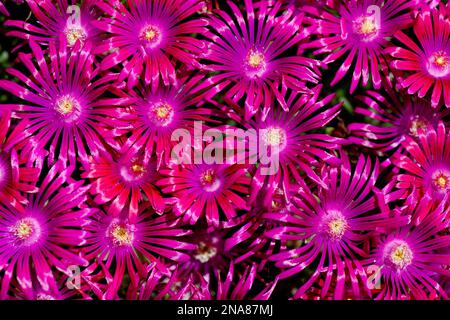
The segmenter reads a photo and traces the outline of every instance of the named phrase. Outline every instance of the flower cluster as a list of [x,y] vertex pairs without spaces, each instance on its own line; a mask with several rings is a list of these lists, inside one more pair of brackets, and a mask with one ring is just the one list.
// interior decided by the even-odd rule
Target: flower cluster
[[287,0],[129,0],[27,0],[0,2],[1,48],[0,71],[0,299],[122,299],[135,300],[200,299],[204,300],[285,298],[290,299],[450,299],[450,8],[446,1],[362,0],[291,1]]

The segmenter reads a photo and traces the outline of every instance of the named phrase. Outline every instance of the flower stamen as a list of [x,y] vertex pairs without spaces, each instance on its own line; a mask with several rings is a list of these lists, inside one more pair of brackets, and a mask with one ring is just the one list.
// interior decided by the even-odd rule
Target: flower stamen
[[82,26],[78,25],[73,25],[71,26],[66,28],[64,32],[65,33],[68,46],[73,47],[78,40],[82,43],[86,40],[87,36],[86,32]]
[[413,258],[413,254],[411,249],[409,245],[405,241],[399,240],[394,240],[387,244],[384,250],[383,254],[385,263],[390,266],[397,270],[397,271],[402,270],[412,263]]

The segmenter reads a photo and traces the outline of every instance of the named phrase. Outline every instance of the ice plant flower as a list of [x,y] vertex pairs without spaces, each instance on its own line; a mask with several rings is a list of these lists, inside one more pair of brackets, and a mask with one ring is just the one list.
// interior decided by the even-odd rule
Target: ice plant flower
[[108,37],[96,47],[95,52],[100,53],[111,51],[103,61],[101,65],[104,70],[111,68],[117,65],[123,66],[119,79],[120,82],[128,77],[128,84],[131,88],[136,84],[139,77],[144,79],[145,84],[162,79],[165,85],[176,84],[175,63],[179,61],[188,66],[192,66],[196,63],[195,58],[203,46],[203,41],[195,38],[191,34],[204,33],[205,20],[199,19],[189,19],[196,15],[203,7],[203,3],[198,0],[165,0],[156,2],[151,0],[139,0],[135,1],[127,1],[129,9],[119,1],[105,2],[97,2],[96,5],[107,15],[94,23],[99,30],[108,33]]
[[398,92],[390,87],[386,86],[383,91],[378,91],[368,90],[362,95],[355,97],[361,105],[355,108],[355,113],[364,116],[371,123],[353,123],[348,126],[351,135],[348,139],[354,143],[382,152],[390,152],[398,150],[406,137],[417,138],[420,130],[424,130],[430,126],[436,129],[439,122],[447,118],[450,113],[448,109],[440,110],[432,108],[430,102],[416,97],[413,97],[403,92]]
[[163,177],[155,183],[160,187],[163,193],[171,195],[176,198],[173,208],[176,215],[182,215],[184,220],[194,225],[200,218],[206,218],[208,225],[218,227],[220,221],[226,221],[236,216],[236,210],[241,209],[247,209],[247,204],[245,198],[249,191],[250,178],[247,174],[246,165],[209,164],[197,164],[178,165],[171,163],[166,167],[159,170]]
[[161,214],[164,212],[166,203],[159,191],[155,185],[158,180],[158,173],[156,169],[156,161],[154,157],[146,159],[143,152],[119,152],[111,153],[103,152],[97,157],[91,157],[88,169],[82,175],[83,178],[91,179],[91,186],[90,193],[95,196],[94,201],[98,204],[110,204],[109,213],[117,217],[125,206],[129,208],[130,219],[134,219],[138,212],[139,203],[142,203],[146,199],[156,211]]
[[131,120],[134,129],[130,137],[126,142],[123,148],[124,153],[130,150],[139,150],[145,148],[145,155],[152,155],[156,150],[158,169],[162,163],[166,164],[169,163],[172,149],[176,143],[172,139],[173,132],[177,129],[186,129],[192,132],[195,121],[209,121],[214,112],[211,108],[198,107],[199,104],[204,103],[205,95],[198,93],[203,87],[201,82],[206,80],[203,75],[190,75],[179,78],[178,85],[174,85],[167,87],[159,87],[148,89],[144,85],[138,84],[133,91],[122,94],[131,98],[135,101],[130,108]]
[[441,121],[436,129],[429,127],[425,130],[420,131],[417,142],[413,138],[408,138],[403,142],[403,146],[408,154],[395,154],[392,158],[392,163],[399,168],[405,171],[397,175],[397,188],[405,191],[405,196],[417,191],[416,198],[420,198],[425,196],[439,202],[450,192],[450,131],[446,130],[444,125]]
[[401,47],[395,46],[390,47],[385,51],[395,59],[391,63],[393,70],[399,70],[405,73],[405,77],[400,79],[401,85],[407,89],[409,94],[416,94],[420,97],[425,97],[431,90],[431,102],[432,106],[436,107],[443,104],[447,107],[450,107],[450,40],[448,34],[450,34],[450,23],[449,19],[437,10],[422,12],[416,20],[413,30],[418,42],[412,39],[402,31],[398,31],[394,36],[402,45]]
[[58,292],[59,287],[52,269],[54,267],[66,273],[69,265],[83,266],[88,263],[77,254],[76,250],[86,242],[87,231],[83,229],[87,223],[87,218],[96,210],[83,206],[87,198],[88,187],[83,185],[83,181],[74,182],[71,178],[71,170],[65,169],[62,162],[58,161],[45,175],[39,187],[38,194],[28,196],[29,201],[27,205],[14,208],[7,205],[0,206],[0,269],[2,273],[0,296],[4,298],[10,288],[12,279],[16,279],[24,295],[29,296],[33,293],[32,279],[35,275],[39,284],[50,291]]
[[332,87],[339,82],[349,71],[353,74],[350,85],[350,94],[354,91],[362,79],[362,85],[367,86],[370,79],[375,88],[380,88],[381,82],[380,68],[383,73],[387,73],[387,63],[382,51],[389,43],[387,38],[392,37],[396,31],[412,23],[410,12],[413,2],[405,0],[372,0],[368,1],[356,0],[349,0],[338,7],[338,17],[327,11],[314,10],[309,13],[316,16],[316,27],[314,33],[318,35],[318,39],[305,43],[303,48],[319,48],[314,51],[314,55],[327,54],[323,61],[326,65],[333,63],[339,59],[344,59],[331,83]]
[[[295,293],[294,298],[300,298],[318,279],[322,273],[326,274],[326,280],[322,288],[321,296],[323,297],[332,292],[335,299],[342,299],[345,286],[350,286],[356,297],[368,292],[361,292],[361,284],[365,284],[367,279],[361,260],[369,254],[361,248],[361,243],[367,239],[369,233],[378,228],[399,226],[408,223],[408,217],[399,217],[389,218],[389,212],[382,211],[377,207],[377,203],[384,200],[381,193],[376,194],[373,190],[379,171],[378,161],[373,164],[369,157],[359,156],[356,166],[353,171],[346,153],[341,153],[342,165],[323,170],[323,179],[326,183],[326,188],[319,187],[316,193],[308,187],[301,188],[297,196],[292,197],[291,201],[292,205],[288,210],[277,213],[269,213],[263,216],[281,224],[266,232],[266,236],[277,240],[298,242],[298,246],[286,249],[269,257],[281,269],[280,278],[283,279],[298,273],[308,267],[313,267],[312,274]],[[331,282],[335,282],[335,287],[330,286]]]
[[284,98],[277,89],[280,84],[295,90],[307,91],[306,82],[318,83],[318,68],[319,62],[312,59],[294,55],[281,57],[281,54],[308,36],[302,25],[302,14],[295,14],[291,6],[285,11],[280,10],[281,3],[277,3],[271,8],[263,1],[257,10],[253,6],[252,1],[246,0],[244,13],[232,2],[227,2],[231,10],[232,16],[222,10],[214,10],[215,15],[208,16],[208,22],[209,28],[206,34],[209,40],[208,48],[203,55],[204,61],[204,68],[215,73],[208,80],[216,85],[212,90],[218,92],[226,90],[226,95],[235,101],[244,100],[246,120],[261,109],[265,114],[277,99],[285,109],[287,108]]
[[118,217],[100,209],[91,219],[89,224],[85,228],[89,233],[84,251],[84,257],[92,263],[90,270],[99,267],[111,271],[111,275],[107,277],[109,282],[102,298],[107,299],[116,299],[117,292],[120,288],[125,274],[129,275],[132,286],[137,286],[140,279],[146,275],[146,264],[151,263],[165,274],[169,273],[165,260],[180,262],[188,261],[189,257],[186,252],[195,248],[195,246],[182,241],[181,237],[189,235],[190,231],[180,226],[180,219],[168,214],[161,216],[157,215],[147,204],[139,207],[139,213],[135,219],[130,219],[126,208]]
[[65,44],[72,48],[78,40],[82,47],[86,42],[90,42],[91,49],[98,40],[98,30],[90,23],[98,18],[93,8],[94,0],[85,0],[79,5],[69,5],[69,1],[60,1],[56,4],[49,0],[40,1],[34,0],[27,0],[27,3],[38,23],[35,25],[26,21],[16,20],[6,20],[5,26],[19,29],[7,32],[8,36],[34,41],[38,43],[47,45],[51,42],[58,42],[61,38],[65,39]]
[[[0,87],[25,101],[20,104],[3,104],[2,107],[11,109],[14,117],[28,121],[28,125],[23,132],[23,138],[30,138],[31,142],[27,144],[25,148],[36,154],[47,148],[49,152],[48,161],[52,165],[58,158],[74,166],[78,157],[83,165],[87,165],[88,155],[98,155],[99,150],[104,150],[105,140],[112,135],[107,129],[117,128],[112,132],[117,135],[121,134],[120,128],[127,126],[117,119],[122,109],[112,106],[118,106],[127,103],[126,98],[122,99],[106,98],[102,96],[116,76],[112,75],[99,76],[99,70],[92,67],[94,57],[89,54],[90,46],[85,46],[79,50],[69,51],[62,41],[58,51],[52,41],[49,47],[49,58],[48,63],[41,48],[34,42],[30,41],[32,55],[20,53],[19,58],[28,70],[32,76],[28,77],[17,69],[6,69],[10,74],[23,82],[24,86],[9,80],[0,80]],[[109,143],[114,144],[112,140],[108,138]]]
[[[448,267],[450,259],[450,252],[442,251],[450,247],[450,236],[444,232],[449,229],[449,206],[442,202],[437,208],[428,212],[420,224],[416,225],[411,224],[394,230],[384,235],[373,253],[372,259],[367,262],[378,266],[380,271],[379,277],[381,288],[376,295],[376,299],[390,300],[409,299],[419,300],[427,299],[432,292],[443,299],[449,299],[449,294],[434,278],[439,275],[448,278],[450,274]],[[413,216],[418,214],[412,211]],[[420,207],[416,201],[415,206]]]

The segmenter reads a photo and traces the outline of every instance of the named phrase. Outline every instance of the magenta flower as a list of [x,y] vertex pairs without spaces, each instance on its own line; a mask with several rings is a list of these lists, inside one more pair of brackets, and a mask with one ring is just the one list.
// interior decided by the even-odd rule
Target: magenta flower
[[394,230],[383,237],[381,242],[373,252],[373,263],[380,268],[381,290],[377,294],[376,299],[392,300],[407,299],[428,299],[431,292],[444,299],[449,299],[449,295],[434,278],[439,275],[449,278],[450,274],[448,267],[450,259],[450,252],[444,253],[443,250],[450,247],[450,236],[445,233],[449,226],[449,207],[442,202],[436,209],[430,211],[430,206],[423,206],[417,203],[412,204],[420,210],[428,210],[425,214],[421,212],[415,212],[412,208],[412,214],[426,217],[417,225],[410,225]]
[[410,12],[413,2],[405,0],[391,0],[387,1],[379,0],[362,1],[358,0],[351,0],[338,7],[338,17],[327,11],[311,11],[311,14],[316,14],[317,24],[314,33],[318,34],[318,39],[301,45],[305,48],[319,48],[314,51],[314,55],[327,54],[322,62],[329,64],[341,58],[346,57],[343,61],[331,83],[332,87],[339,82],[349,71],[354,63],[350,88],[350,93],[354,92],[361,79],[363,85],[367,87],[370,79],[377,90],[381,85],[380,66],[383,73],[387,74],[387,65],[386,60],[382,53],[384,48],[389,44],[387,38],[392,37],[397,30],[405,27],[412,22]]
[[[114,144],[110,139],[111,131],[117,135],[121,134],[121,128],[126,128],[127,124],[116,119],[121,112],[121,108],[112,107],[128,103],[127,98],[119,99],[101,97],[108,88],[109,82],[115,79],[115,75],[105,75],[100,79],[98,69],[92,70],[93,58],[89,53],[89,46],[85,46],[80,50],[68,51],[63,41],[58,51],[52,41],[49,47],[49,59],[48,63],[41,49],[35,42],[31,41],[30,45],[33,55],[19,54],[19,58],[33,76],[29,78],[20,71],[15,69],[7,69],[8,73],[18,78],[25,86],[20,85],[10,80],[0,80],[0,87],[21,98],[24,102],[20,104],[5,104],[1,106],[12,109],[14,117],[28,121],[28,125],[22,133],[22,138],[31,138],[26,148],[32,148],[33,155],[47,148],[49,152],[48,161],[51,165],[58,159],[75,166],[77,158],[86,166],[89,155],[98,155],[99,150],[105,150],[104,141]],[[38,66],[32,62],[35,58]],[[110,128],[117,128],[113,132]]]
[[159,271],[168,275],[169,271],[165,263],[165,259],[177,262],[186,262],[189,258],[186,252],[196,247],[183,241],[179,238],[187,235],[191,232],[180,227],[180,220],[169,214],[158,216],[148,206],[144,205],[139,208],[138,216],[134,220],[130,218],[126,209],[118,217],[100,210],[92,217],[90,223],[85,228],[89,233],[86,239],[86,246],[84,250],[84,257],[92,263],[89,269],[94,269],[99,266],[107,272],[112,271],[112,275],[105,274],[109,284],[101,299],[115,299],[120,288],[125,274],[129,275],[132,286],[137,286],[140,279],[146,275],[146,266],[148,262],[155,264]]
[[143,77],[145,84],[162,79],[165,85],[176,84],[175,63],[180,61],[190,67],[196,64],[195,58],[203,48],[203,41],[195,38],[191,34],[204,33],[205,20],[195,19],[188,20],[204,7],[200,0],[165,0],[156,2],[149,0],[128,1],[129,10],[120,1],[106,2],[97,2],[96,4],[107,16],[94,23],[97,28],[110,34],[108,38],[95,48],[95,52],[99,54],[113,50],[102,62],[101,66],[104,71],[122,63],[123,67],[118,81],[128,78],[128,86],[133,87],[137,82],[139,77]]
[[249,126],[259,133],[264,130],[261,141],[270,151],[273,147],[278,154],[279,170],[275,174],[263,175],[261,170],[264,166],[260,165],[253,176],[250,201],[253,201],[263,186],[267,186],[265,190],[266,194],[265,205],[270,204],[271,196],[277,187],[281,188],[286,194],[292,181],[303,181],[305,177],[300,175],[300,171],[304,172],[310,179],[320,184],[324,184],[314,170],[326,163],[339,163],[338,158],[329,150],[335,150],[345,140],[313,131],[325,126],[339,114],[341,104],[328,107],[335,94],[331,94],[322,99],[318,98],[323,86],[320,85],[312,89],[312,95],[293,93],[285,98],[290,111],[286,112],[279,108],[272,108],[266,116],[261,116],[249,121]]
[[145,200],[149,202],[154,209],[161,214],[165,211],[166,202],[155,185],[158,180],[158,173],[156,169],[156,161],[154,158],[146,159],[143,152],[121,152],[110,154],[106,152],[102,152],[99,156],[90,158],[89,168],[82,175],[83,178],[91,179],[91,184],[90,193],[96,196],[94,200],[97,204],[110,203],[109,213],[115,216],[119,216],[124,207],[128,207],[130,216],[132,220],[137,216],[139,204]]
[[178,84],[168,87],[159,87],[148,89],[144,86],[138,85],[135,90],[128,93],[135,102],[131,107],[130,112],[131,116],[130,120],[133,125],[133,131],[130,137],[126,142],[123,148],[124,153],[130,150],[139,150],[145,148],[145,155],[152,155],[156,151],[158,169],[163,162],[165,164],[169,163],[172,149],[176,143],[171,140],[172,133],[177,129],[186,129],[192,132],[195,121],[210,121],[210,116],[214,114],[213,110],[209,108],[196,107],[198,104],[203,103],[204,95],[198,92],[205,88],[201,82],[205,80],[204,76],[200,75],[193,75],[192,77],[188,75],[179,79]]
[[429,126],[426,131],[421,130],[417,141],[407,137],[402,146],[406,149],[408,155],[396,154],[392,157],[392,163],[396,166],[406,171],[396,176],[397,183],[396,187],[404,191],[405,195],[415,196],[415,200],[419,201],[419,198],[428,197],[436,201],[441,201],[448,193],[450,189],[450,132],[446,130],[444,124],[440,122],[436,130]]
[[7,32],[8,36],[34,41],[40,44],[48,45],[50,41],[58,43],[61,38],[65,40],[65,45],[72,47],[79,41],[81,46],[89,41],[89,48],[95,47],[95,43],[99,42],[98,34],[98,30],[94,28],[91,22],[97,19],[95,12],[92,7],[94,2],[93,0],[85,0],[79,5],[74,5],[70,6],[68,1],[60,1],[56,4],[48,0],[41,1],[33,0],[28,0],[27,3],[38,23],[36,25],[20,20],[7,20],[4,25],[20,29]]
[[201,282],[201,286],[194,286],[191,295],[191,299],[196,300],[268,300],[276,286],[278,280],[277,278],[271,283],[267,284],[263,284],[263,289],[258,293],[253,293],[254,289],[253,286],[257,276],[257,266],[255,265],[248,267],[241,273],[235,271],[235,266],[231,262],[228,272],[225,277],[225,279],[222,279],[220,271],[217,271],[217,284],[214,283],[209,279],[200,276]]
[[[342,166],[324,169],[322,180],[326,182],[326,188],[320,188],[315,193],[308,187],[300,188],[298,195],[291,199],[292,204],[287,211],[266,214],[265,218],[279,222],[282,225],[266,232],[267,237],[283,241],[296,241],[301,245],[297,248],[289,248],[269,257],[281,269],[280,278],[286,278],[294,275],[309,267],[313,268],[313,272],[301,287],[296,291],[294,298],[301,298],[322,274],[326,272],[326,280],[320,295],[324,298],[328,293],[334,292],[334,299],[342,299],[345,287],[350,284],[354,295],[358,297],[368,293],[364,285],[367,280],[365,272],[360,260],[368,255],[361,247],[361,243],[366,240],[369,234],[378,228],[391,227],[402,225],[408,222],[408,217],[396,217],[390,218],[388,212],[382,211],[377,207],[377,203],[384,200],[381,192],[374,193],[373,189],[379,173],[378,161],[373,165],[371,159],[360,156],[354,170],[351,169],[350,161],[345,154],[341,152]],[[334,280],[335,286],[329,286]],[[362,285],[364,292],[360,292]]]
[[395,60],[391,62],[391,66],[396,70],[404,71],[406,77],[400,78],[400,82],[403,87],[408,89],[408,94],[416,94],[423,99],[431,89],[431,103],[434,108],[443,104],[450,108],[450,41],[448,35],[450,32],[450,20],[437,10],[423,12],[419,15],[414,25],[414,33],[418,41],[418,44],[404,33],[400,30],[395,34],[395,38],[401,42],[404,47],[391,47],[386,50]]
[[59,161],[47,172],[37,194],[28,197],[29,201],[28,206],[15,208],[8,206],[0,206],[0,269],[3,273],[0,295],[3,299],[7,295],[12,279],[16,280],[24,295],[29,296],[33,295],[33,277],[36,276],[36,280],[42,287],[54,292],[58,292],[58,287],[53,268],[54,267],[65,273],[69,265],[85,266],[87,261],[78,256],[76,248],[83,245],[86,240],[87,233],[84,229],[87,223],[87,219],[95,210],[85,207],[87,187],[83,185],[83,181],[75,182],[70,178],[71,170],[63,168],[63,162]]
[[351,134],[349,140],[360,145],[383,152],[395,151],[401,147],[401,143],[408,137],[417,138],[420,130],[429,127],[437,128],[438,123],[448,116],[450,113],[447,109],[441,111],[431,108],[431,104],[425,100],[412,97],[402,92],[398,92],[386,86],[382,92],[367,90],[363,96],[357,96],[356,99],[363,105],[354,109],[356,113],[378,122],[378,124],[360,123],[353,123],[348,126]]
[[200,164],[176,165],[172,163],[166,167],[159,170],[163,177],[156,183],[161,188],[164,193],[173,195],[176,199],[173,209],[175,214],[179,216],[183,214],[183,220],[191,224],[195,224],[201,217],[205,217],[208,225],[218,227],[220,221],[226,221],[231,219],[236,216],[236,210],[247,208],[245,197],[249,191],[250,177],[247,176],[247,170],[245,165],[214,165]]
[[208,16],[209,30],[206,35],[210,40],[207,51],[203,56],[206,70],[215,72],[208,80],[215,85],[214,92],[226,91],[225,95],[236,102],[244,98],[245,112],[245,118],[248,119],[262,108],[265,115],[276,100],[287,110],[286,103],[283,96],[277,91],[280,85],[294,90],[307,91],[306,82],[318,83],[318,61],[294,55],[282,57],[279,55],[309,35],[302,26],[302,14],[294,15],[294,11],[290,7],[284,12],[280,10],[281,3],[277,3],[269,9],[264,1],[256,11],[251,1],[245,1],[245,10],[244,15],[234,3],[227,2],[233,14],[229,16],[227,12],[220,10],[214,11],[215,15]]

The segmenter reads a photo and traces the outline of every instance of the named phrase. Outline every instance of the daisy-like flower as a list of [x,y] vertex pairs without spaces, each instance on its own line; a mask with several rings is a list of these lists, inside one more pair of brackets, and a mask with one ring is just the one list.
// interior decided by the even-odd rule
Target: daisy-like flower
[[205,217],[208,225],[218,227],[220,221],[227,221],[236,216],[236,210],[241,209],[247,209],[247,203],[245,198],[249,191],[250,179],[245,165],[211,164],[196,164],[178,165],[171,163],[166,167],[159,170],[163,177],[155,183],[160,187],[164,193],[173,195],[176,199],[173,208],[176,215],[182,215],[184,220],[194,225],[201,217]]
[[24,152],[19,154],[15,148],[16,138],[24,128],[24,124],[20,124],[14,129],[10,130],[10,112],[4,111],[0,111],[0,204],[9,205],[13,207],[20,207],[19,203],[25,206],[28,202],[25,194],[30,193],[34,193],[38,190],[34,184],[38,181],[39,169],[32,166],[29,155]]
[[280,10],[281,4],[277,2],[274,6],[269,8],[265,2],[261,2],[257,10],[253,6],[252,1],[246,0],[244,15],[234,2],[227,2],[231,10],[232,16],[222,10],[214,10],[215,15],[208,16],[209,30],[206,34],[210,41],[207,50],[204,55],[204,68],[215,73],[208,79],[216,86],[212,89],[216,92],[226,90],[226,95],[235,101],[244,99],[246,120],[262,108],[265,114],[277,99],[286,110],[287,106],[284,98],[277,90],[279,84],[295,90],[307,91],[306,82],[318,83],[318,61],[300,56],[289,56],[281,57],[281,54],[309,35],[302,26],[302,20],[303,14],[295,14],[291,6],[285,11]]
[[408,138],[402,143],[408,154],[394,154],[392,158],[392,163],[406,172],[400,174],[396,176],[397,183],[396,187],[405,191],[405,195],[415,195],[417,200],[425,196],[440,202],[450,191],[450,131],[446,131],[444,124],[440,122],[436,130],[430,126],[425,130],[420,130],[417,141],[411,138]]
[[341,104],[327,107],[335,95],[331,94],[320,100],[319,96],[322,86],[320,85],[312,89],[312,94],[305,94],[293,93],[285,98],[290,111],[286,112],[279,108],[272,108],[266,116],[259,116],[249,122],[249,127],[254,128],[258,133],[260,142],[269,151],[273,150],[278,154],[279,169],[274,171],[273,174],[264,175],[262,171],[265,166],[260,165],[253,176],[250,201],[254,200],[261,189],[265,186],[266,197],[265,204],[270,204],[271,196],[276,188],[280,188],[286,194],[293,182],[303,181],[304,177],[299,174],[301,170],[311,179],[317,183],[324,184],[314,170],[324,163],[338,163],[336,156],[329,150],[336,150],[340,144],[344,144],[345,140],[320,133],[312,133],[317,129],[322,128],[335,118],[340,111]]
[[381,288],[377,294],[376,299],[392,300],[407,299],[427,299],[432,293],[443,299],[450,299],[449,292],[444,290],[441,284],[436,281],[436,276],[441,275],[445,279],[450,277],[449,263],[450,259],[450,252],[442,251],[450,247],[450,236],[444,232],[449,229],[449,206],[442,202],[435,210],[429,210],[430,206],[423,206],[417,202],[412,205],[420,210],[428,208],[427,214],[412,211],[412,215],[420,215],[426,217],[417,225],[411,224],[394,230],[381,238],[381,242],[377,246],[369,263],[379,268],[378,275]]
[[[48,147],[49,154],[48,161],[52,165],[58,158],[74,166],[78,157],[83,165],[87,165],[89,155],[98,155],[99,150],[104,150],[104,141],[113,133],[117,135],[121,134],[121,129],[128,125],[116,119],[121,113],[121,108],[114,107],[128,103],[126,98],[119,99],[102,97],[111,82],[117,77],[113,75],[105,75],[100,78],[98,69],[92,70],[93,58],[89,53],[89,46],[85,46],[80,50],[68,51],[63,40],[58,51],[52,41],[49,46],[49,61],[40,48],[35,42],[30,41],[30,45],[33,55],[19,54],[20,59],[32,75],[28,77],[20,71],[15,69],[7,69],[8,73],[18,78],[25,86],[9,80],[0,80],[0,87],[25,101],[20,104],[5,104],[1,106],[13,110],[13,116],[28,121],[28,125],[22,133],[23,138],[30,138],[30,142],[25,146],[25,150],[30,149],[33,155]],[[37,68],[33,62],[33,57],[36,61]],[[108,143],[115,144],[109,138]]]
[[420,98],[425,97],[431,90],[431,104],[435,107],[444,104],[450,108],[450,20],[438,10],[433,10],[421,13],[416,20],[414,27],[414,33],[418,43],[403,32],[399,31],[395,34],[395,38],[401,42],[404,47],[391,47],[385,50],[395,59],[391,62],[392,69],[404,71],[405,75],[404,79],[400,78],[401,85],[406,88],[409,94],[417,94]]
[[84,244],[87,232],[84,228],[87,223],[87,219],[95,210],[83,206],[86,201],[88,187],[83,186],[83,181],[74,182],[71,178],[71,170],[65,169],[62,162],[58,161],[45,175],[36,195],[29,196],[29,203],[24,207],[15,208],[8,206],[0,206],[0,269],[3,273],[1,284],[0,296],[5,298],[10,288],[11,280],[15,279],[26,297],[33,295],[33,284],[32,277],[36,276],[37,282],[49,291],[58,292],[59,287],[55,278],[53,267],[63,272],[68,272],[69,265],[84,266],[87,262],[76,253],[76,248]]
[[19,20],[7,20],[4,25],[18,29],[5,33],[10,36],[34,41],[38,43],[47,45],[51,42],[58,42],[61,38],[65,38],[65,44],[72,48],[78,40],[81,46],[90,41],[89,47],[92,48],[94,43],[99,42],[98,31],[90,22],[97,19],[93,6],[93,0],[86,0],[82,1],[81,5],[70,5],[68,0],[60,1],[56,4],[49,0],[27,0],[27,3],[38,23],[34,25],[28,22]]
[[[378,161],[373,165],[371,159],[360,156],[353,171],[346,155],[341,153],[342,165],[323,170],[324,179],[327,188],[320,188],[315,193],[309,187],[300,188],[298,195],[291,199],[292,206],[286,211],[278,213],[267,213],[264,217],[278,222],[283,225],[274,228],[266,233],[268,237],[283,241],[297,242],[296,246],[270,256],[269,260],[275,261],[277,267],[281,268],[280,278],[286,278],[305,270],[308,266],[313,268],[312,273],[305,283],[296,291],[294,298],[300,298],[318,279],[322,274],[326,274],[326,280],[322,288],[321,294],[322,298],[334,291],[334,299],[342,299],[345,286],[350,286],[356,297],[367,294],[367,290],[360,284],[365,284],[367,279],[365,271],[360,260],[368,255],[361,247],[362,242],[367,239],[369,233],[378,228],[399,226],[408,222],[409,217],[389,217],[389,213],[377,209],[377,202],[384,201],[382,192],[374,193],[373,189],[378,175],[379,169]],[[334,287],[329,286],[334,282]]]
[[128,78],[128,84],[131,88],[136,84],[139,77],[143,77],[145,84],[162,79],[165,85],[176,83],[175,64],[178,60],[190,67],[196,63],[195,58],[203,48],[203,41],[195,38],[191,34],[204,33],[205,20],[201,19],[195,19],[187,20],[203,9],[203,3],[198,0],[165,0],[156,2],[152,0],[127,1],[128,9],[120,1],[104,2],[95,3],[107,16],[95,22],[95,26],[102,31],[109,33],[109,37],[95,48],[96,53],[110,52],[102,62],[101,67],[105,70],[120,64],[124,65],[118,81]]
[[354,63],[352,80],[350,86],[350,93],[354,92],[361,79],[364,86],[369,84],[370,77],[375,88],[380,88],[381,84],[380,66],[382,72],[386,73],[387,65],[385,58],[382,53],[384,48],[388,45],[387,37],[392,37],[396,31],[408,25],[412,21],[410,12],[413,2],[406,0],[350,0],[338,7],[338,17],[327,11],[311,11],[312,15],[316,14],[316,25],[315,32],[319,38],[303,45],[304,48],[318,48],[313,54],[328,54],[322,62],[329,64],[341,58],[345,59],[331,82],[332,87],[339,82],[349,71]]
[[124,96],[128,95],[135,101],[130,110],[131,117],[130,120],[133,124],[133,130],[131,135],[124,145],[123,151],[146,149],[145,155],[153,155],[156,149],[158,169],[162,163],[168,164],[171,156],[171,151],[175,143],[172,139],[173,132],[178,129],[186,129],[192,132],[194,121],[209,121],[214,112],[211,108],[207,108],[197,107],[198,104],[203,103],[205,96],[198,93],[203,87],[202,81],[206,81],[203,75],[188,75],[180,78],[177,85],[166,87],[159,87],[148,89],[144,86],[140,85],[136,86],[136,90],[124,94]]
[[448,118],[450,111],[447,109],[440,111],[431,107],[430,102],[394,90],[389,87],[385,87],[384,91],[378,91],[366,90],[364,95],[355,97],[363,105],[355,108],[355,113],[359,114],[367,118],[372,123],[353,123],[348,126],[351,135],[348,140],[361,145],[382,152],[397,151],[406,137],[417,138],[420,130],[424,130],[430,126],[437,129],[438,122]]
[[98,157],[91,157],[88,169],[81,176],[84,178],[91,179],[91,186],[90,193],[95,195],[94,203],[101,204],[110,204],[109,213],[115,216],[119,215],[125,206],[129,208],[130,219],[134,219],[138,212],[139,204],[147,200],[158,213],[162,214],[166,206],[166,202],[155,185],[158,180],[158,174],[156,166],[156,160],[153,156],[148,159],[143,152],[123,152],[119,151],[111,154],[103,151]]
[[218,271],[217,272],[217,283],[214,282],[207,278],[201,277],[200,285],[193,288],[190,299],[197,300],[268,300],[276,286],[278,279],[276,278],[272,283],[264,284],[263,282],[263,289],[258,293],[253,293],[254,289],[253,286],[257,277],[257,267],[255,264],[246,268],[243,272],[240,273],[235,271],[235,266],[232,262],[224,279],[221,278],[225,275]]
[[146,275],[146,264],[151,262],[162,272],[168,275],[169,271],[165,263],[165,259],[177,262],[184,262],[190,259],[186,252],[196,247],[183,241],[179,238],[188,235],[192,232],[180,227],[180,219],[169,214],[157,215],[147,204],[139,207],[138,216],[134,219],[130,219],[126,209],[118,216],[99,210],[91,219],[90,223],[85,228],[89,233],[84,251],[84,257],[88,260],[93,262],[89,268],[94,269],[98,267],[104,268],[108,282],[107,288],[103,294],[103,299],[113,299],[117,297],[117,292],[120,288],[125,274],[129,275],[131,284],[136,287],[140,279]]

